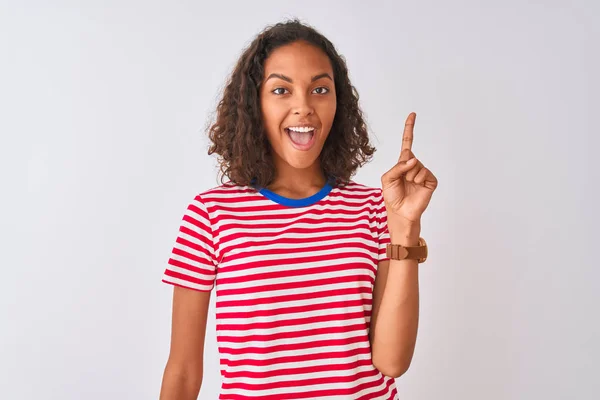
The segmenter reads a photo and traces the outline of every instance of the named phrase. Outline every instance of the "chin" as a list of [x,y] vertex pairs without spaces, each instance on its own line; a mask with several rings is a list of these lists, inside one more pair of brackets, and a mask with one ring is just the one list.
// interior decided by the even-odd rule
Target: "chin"
[[311,167],[316,161],[316,159],[310,158],[298,159],[298,157],[287,157],[285,160],[287,164],[296,169],[306,169]]

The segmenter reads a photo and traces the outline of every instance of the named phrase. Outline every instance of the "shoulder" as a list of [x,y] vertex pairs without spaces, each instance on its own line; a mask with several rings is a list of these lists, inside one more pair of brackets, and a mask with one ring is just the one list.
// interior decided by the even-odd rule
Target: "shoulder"
[[196,200],[204,203],[205,204],[217,204],[221,202],[227,202],[227,200],[242,197],[246,195],[252,195],[256,193],[256,191],[253,187],[241,185],[229,181],[220,185],[209,188],[199,192],[196,195]]
[[356,181],[350,180],[346,185],[336,187],[336,190],[343,196],[357,196],[364,199],[365,201],[378,203],[383,199],[382,190],[381,188],[364,184]]

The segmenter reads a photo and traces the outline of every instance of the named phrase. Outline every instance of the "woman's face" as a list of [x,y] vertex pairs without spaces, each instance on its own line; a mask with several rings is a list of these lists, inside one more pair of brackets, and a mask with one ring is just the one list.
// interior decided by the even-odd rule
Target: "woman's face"
[[336,110],[336,96],[333,70],[328,56],[321,49],[303,41],[298,41],[275,49],[265,61],[263,83],[260,90],[261,112],[269,142],[272,148],[276,168],[280,168],[283,162],[294,168],[303,169],[313,166],[318,159],[331,128]]

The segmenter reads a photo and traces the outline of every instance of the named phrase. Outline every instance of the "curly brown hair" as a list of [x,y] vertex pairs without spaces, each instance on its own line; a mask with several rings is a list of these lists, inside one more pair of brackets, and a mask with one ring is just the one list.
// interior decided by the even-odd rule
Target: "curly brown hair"
[[262,187],[267,187],[274,178],[275,169],[269,144],[261,116],[259,93],[261,84],[264,78],[264,63],[273,50],[290,43],[302,40],[318,47],[329,57],[333,68],[337,102],[336,112],[331,130],[320,155],[320,164],[325,176],[334,179],[334,184],[341,186],[347,184],[358,168],[370,161],[376,149],[370,145],[367,127],[358,103],[359,97],[357,90],[350,81],[345,60],[336,50],[333,44],[314,28],[294,19],[264,28],[243,52],[226,84],[223,95],[216,109],[216,122],[210,126],[208,135],[212,143],[207,154],[218,153],[221,174],[221,184],[225,175],[235,184]]

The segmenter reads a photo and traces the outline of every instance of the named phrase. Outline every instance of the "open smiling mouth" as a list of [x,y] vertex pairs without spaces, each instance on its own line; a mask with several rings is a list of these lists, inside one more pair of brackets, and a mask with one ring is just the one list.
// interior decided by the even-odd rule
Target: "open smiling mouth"
[[284,129],[285,130],[292,143],[294,147],[300,150],[307,150],[311,148],[315,141],[315,136],[316,128],[312,127],[289,127]]

